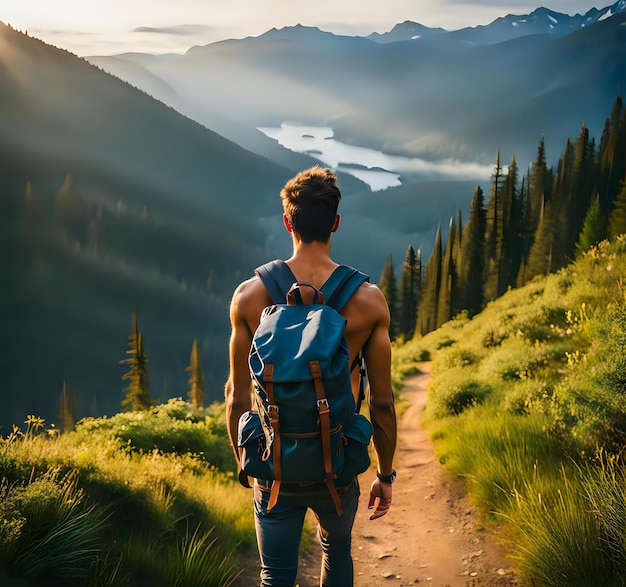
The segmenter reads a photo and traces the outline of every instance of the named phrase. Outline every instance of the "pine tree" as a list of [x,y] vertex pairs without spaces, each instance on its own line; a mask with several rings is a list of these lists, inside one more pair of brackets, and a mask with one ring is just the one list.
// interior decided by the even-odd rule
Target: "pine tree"
[[626,110],[619,94],[614,104],[610,116],[606,120],[600,143],[599,156],[599,185],[600,202],[603,212],[608,214],[611,209],[613,200],[620,191],[620,183],[623,179],[626,169]]
[[398,333],[398,295],[397,282],[391,256],[390,254],[386,260],[378,285],[385,297],[390,311],[390,325],[389,330],[392,341]]
[[552,170],[547,167],[545,157],[545,146],[544,137],[542,136],[538,150],[537,157],[533,164],[529,174],[528,191],[524,211],[522,229],[522,257],[516,282],[518,286],[523,285],[535,275],[543,272],[543,268],[539,273],[535,273],[529,260],[530,253],[536,238],[540,221],[543,221],[545,208],[551,197],[553,178]]
[[453,297],[456,279],[455,274],[454,260],[455,254],[454,248],[456,240],[457,227],[452,216],[449,222],[449,227],[445,250],[442,258],[440,284],[439,297],[437,305],[437,317],[436,326],[437,328],[452,318],[452,309],[454,304]]
[[75,428],[76,414],[76,401],[75,392],[68,396],[65,380],[63,384],[59,402],[59,416],[61,433],[66,433],[71,431]]
[[188,396],[193,407],[200,410],[204,405],[205,391],[205,382],[204,373],[202,367],[198,348],[197,339],[194,339],[190,359],[190,363],[186,369],[186,371],[190,372],[190,377],[188,381],[190,387],[189,388]]
[[121,404],[127,411],[132,411],[148,409],[157,403],[149,394],[149,378],[147,368],[148,360],[145,354],[143,344],[143,337],[138,328],[136,313],[133,312],[131,318],[131,330],[128,341],[128,349],[126,353],[129,357],[120,361],[120,364],[125,364],[129,365],[129,371],[121,377],[129,382],[127,386],[124,390],[125,397]]
[[580,256],[604,239],[605,231],[605,224],[598,195],[596,197],[587,212],[584,222],[576,247],[576,254]]
[[544,205],[540,211],[539,220],[532,246],[531,246],[527,260],[524,267],[523,283],[526,283],[534,277],[538,275],[546,275],[552,271],[552,263],[553,229],[549,219],[551,215],[549,211],[551,201]]
[[417,329],[422,335],[437,329],[438,303],[440,293],[442,250],[442,244],[441,227],[439,226],[436,233],[433,250],[426,264],[424,280],[418,307]]
[[626,179],[622,184],[621,190],[614,202],[614,207],[609,217],[608,230],[608,234],[611,239],[613,239],[622,234],[626,233]]
[[504,236],[503,223],[502,189],[503,175],[500,159],[500,153],[498,150],[496,158],[496,165],[492,175],[493,179],[490,190],[490,198],[487,206],[486,225],[486,258],[485,267],[486,271],[484,292],[486,300],[493,300],[498,296],[502,281],[501,270],[501,262],[503,251],[503,240]]
[[518,170],[516,160],[513,155],[508,168],[507,175],[503,183],[502,192],[502,208],[503,214],[500,259],[500,274],[501,278],[497,292],[498,296],[502,295],[507,289],[516,285],[518,271],[523,254],[522,245],[522,233],[523,213],[522,202],[517,188],[518,182]]
[[411,339],[415,329],[417,317],[417,307],[419,296],[419,291],[421,276],[421,269],[418,265],[418,255],[410,244],[404,258],[401,276],[401,283],[399,295],[400,308],[398,321],[399,327],[399,334],[403,336],[405,340]]
[[486,212],[484,208],[483,190],[478,185],[474,192],[467,224],[464,228],[461,243],[461,250],[458,274],[458,305],[460,310],[467,310],[471,317],[482,309],[484,294],[484,250],[486,223]]
[[[572,166],[572,174],[569,192],[564,203],[561,219],[565,226],[562,257],[559,262],[562,266],[566,265],[572,258],[587,215],[594,202],[595,168],[595,142],[589,139],[589,133],[585,123],[583,124],[578,138],[575,144],[575,154]],[[605,237],[605,231],[601,230],[602,225],[598,224],[594,227],[595,233],[594,238],[598,237],[598,242]],[[601,219],[603,215],[598,209],[597,221]]]

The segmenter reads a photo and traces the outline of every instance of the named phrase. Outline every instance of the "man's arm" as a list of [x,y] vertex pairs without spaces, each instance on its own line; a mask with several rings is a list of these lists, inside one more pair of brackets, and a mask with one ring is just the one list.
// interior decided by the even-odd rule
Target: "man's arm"
[[245,319],[246,296],[243,292],[245,284],[241,284],[235,292],[231,301],[230,316],[232,330],[229,345],[229,351],[230,373],[225,388],[226,416],[229,438],[237,461],[240,461],[237,447],[239,418],[243,413],[251,408],[251,379],[248,364],[248,359],[252,338],[250,329]]
[[[366,364],[370,389],[370,396],[369,400],[370,416],[373,427],[373,439],[378,459],[378,470],[383,475],[390,475],[393,470],[393,459],[396,447],[397,429],[393,392],[391,384],[391,345],[389,335],[389,312],[383,294],[379,292],[380,298],[380,316],[363,350]],[[384,483],[377,478],[373,483],[370,492],[369,508],[373,508],[378,499],[377,507],[369,519],[376,519],[386,514],[391,504],[392,492],[392,484]]]

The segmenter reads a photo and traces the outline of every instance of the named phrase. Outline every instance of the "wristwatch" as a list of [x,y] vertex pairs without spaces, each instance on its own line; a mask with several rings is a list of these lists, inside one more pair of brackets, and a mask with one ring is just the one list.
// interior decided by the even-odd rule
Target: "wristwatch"
[[396,479],[397,474],[396,473],[395,468],[390,475],[382,475],[378,470],[377,472],[377,476],[380,481],[384,483],[392,484]]

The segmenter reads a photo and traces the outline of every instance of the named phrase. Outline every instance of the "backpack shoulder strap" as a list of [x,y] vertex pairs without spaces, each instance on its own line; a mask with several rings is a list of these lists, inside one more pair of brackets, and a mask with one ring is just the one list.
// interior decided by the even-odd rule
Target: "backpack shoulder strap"
[[286,303],[286,297],[287,293],[293,284],[297,281],[289,267],[283,260],[273,260],[255,269],[255,273],[262,281],[271,296],[273,303],[278,304],[282,304]]
[[369,276],[347,265],[339,265],[331,275],[322,287],[321,290],[324,295],[327,305],[333,308],[339,313],[345,305],[356,291],[365,281],[369,281]]

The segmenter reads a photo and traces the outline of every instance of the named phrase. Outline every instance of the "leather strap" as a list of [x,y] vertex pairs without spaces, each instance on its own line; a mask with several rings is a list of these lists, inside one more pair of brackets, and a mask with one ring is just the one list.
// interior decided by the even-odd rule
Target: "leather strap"
[[325,474],[325,483],[328,488],[335,505],[338,516],[342,516],[342,504],[334,483],[336,476],[332,470],[331,440],[330,427],[330,411],[322,380],[321,366],[319,361],[310,361],[309,365],[315,389],[320,425],[320,433],[323,455]]
[[274,365],[270,364],[264,365],[263,379],[266,384],[266,390],[268,402],[268,413],[273,432],[273,440],[272,449],[274,472],[274,481],[272,486],[268,508],[268,512],[276,505],[282,480],[281,457],[281,442],[279,426],[279,409],[275,399],[273,388],[273,379]]

